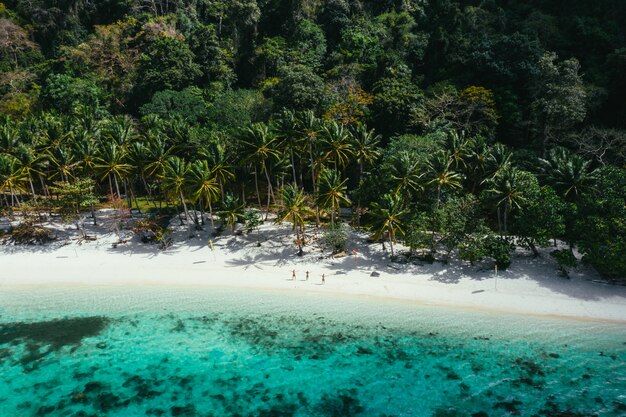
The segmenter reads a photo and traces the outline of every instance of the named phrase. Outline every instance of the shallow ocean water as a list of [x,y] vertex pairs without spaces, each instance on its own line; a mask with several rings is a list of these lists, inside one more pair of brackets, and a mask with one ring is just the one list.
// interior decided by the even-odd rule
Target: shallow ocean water
[[626,416],[626,326],[619,324],[509,315],[364,298],[331,296],[319,294],[232,289],[89,288],[39,289],[4,290],[0,295],[0,417],[65,416],[304,416],[435,416],[440,417],[473,416]]

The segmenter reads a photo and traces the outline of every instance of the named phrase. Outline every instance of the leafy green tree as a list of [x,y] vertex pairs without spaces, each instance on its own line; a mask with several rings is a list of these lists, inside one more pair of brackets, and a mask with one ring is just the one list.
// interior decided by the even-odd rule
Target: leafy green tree
[[[91,208],[93,213],[93,205],[99,202],[95,194],[95,184],[94,180],[89,178],[83,179],[77,178],[70,182],[55,182],[55,184],[51,189],[54,194],[58,197],[55,201],[64,216],[68,219],[75,220],[77,230],[81,230],[84,237],[84,216],[81,216],[81,211],[86,208]],[[94,218],[95,225],[95,216],[91,216]]]
[[410,73],[406,67],[398,67],[400,68],[390,70],[388,75],[377,80],[373,87],[374,99],[372,109],[376,115],[375,123],[377,131],[382,132],[387,135],[400,134],[405,132],[409,119],[410,110],[413,106],[417,105],[422,96],[422,94],[418,87],[412,82]]
[[280,77],[278,84],[271,89],[270,94],[277,106],[298,111],[314,109],[321,103],[324,92],[324,84],[322,78],[305,65],[297,65],[286,66],[282,68],[279,75]]
[[534,100],[532,107],[541,143],[542,155],[545,156],[549,143],[554,141],[556,135],[570,129],[584,119],[586,115],[586,92],[584,88],[581,75],[579,74],[580,66],[579,62],[573,58],[558,63],[556,53],[545,53],[538,63],[539,74],[533,91]]
[[514,213],[512,225],[511,229],[513,234],[518,236],[523,245],[531,249],[535,256],[539,256],[537,246],[546,246],[550,243],[550,239],[554,239],[565,234],[565,218],[566,206],[551,187],[545,185],[527,201],[523,209]]
[[187,44],[178,38],[171,36],[167,36],[156,40],[150,44],[146,52],[141,58],[138,70],[138,82],[135,93],[139,103],[146,102],[145,98],[151,98],[155,92],[166,90],[181,90],[190,85],[203,74],[201,69],[194,61],[194,55]]
[[201,90],[190,88],[180,91],[165,90],[155,93],[152,98],[151,102],[141,106],[140,111],[143,115],[152,114],[156,114],[164,118],[173,117],[179,117],[192,124],[202,121],[207,116],[207,107],[201,96]]
[[619,167],[607,167],[601,169],[598,174],[599,181],[596,191],[582,196],[575,219],[573,235],[583,256],[583,260],[593,266],[603,275],[609,278],[623,281],[626,276],[626,187],[626,173],[624,169]]

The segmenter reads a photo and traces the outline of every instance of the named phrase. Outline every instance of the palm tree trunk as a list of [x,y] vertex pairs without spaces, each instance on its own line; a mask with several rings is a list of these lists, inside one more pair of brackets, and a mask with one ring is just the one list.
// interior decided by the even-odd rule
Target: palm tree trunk
[[208,201],[209,211],[211,227],[213,228],[215,227],[214,223],[213,214],[212,205],[210,199]]
[[29,182],[31,191],[33,198],[34,202],[35,201],[37,200],[35,191],[34,186],[32,179],[33,178],[29,176]]
[[263,207],[262,206],[262,205],[259,188],[258,183],[258,173],[256,168],[255,166],[254,171],[255,187],[256,191],[259,208]]
[[181,192],[180,190],[179,195],[181,202],[183,206],[184,211],[187,223],[189,224],[190,218],[186,203],[185,204],[184,196],[181,189]]
[[200,199],[199,202],[199,206],[201,214],[200,218],[201,220],[201,225],[204,226],[205,226],[205,212],[204,207],[205,205],[203,199]]
[[114,196],[112,184],[112,180],[111,178],[112,174],[109,174],[108,176],[110,191],[111,199],[113,200],[115,199]]
[[501,219],[501,210],[499,204],[497,207],[497,212],[498,230],[501,237],[503,236],[502,230]]
[[391,257],[395,256],[394,255],[393,236],[393,230],[390,224],[388,227],[389,241],[390,245]]
[[295,165],[295,160],[294,155],[293,148],[290,148],[290,154],[292,167],[293,181],[294,184],[297,185],[297,179]]
[[[113,177],[116,190],[118,198],[118,200],[122,201],[119,186],[116,175],[113,174]],[[123,202],[122,203],[123,205]]]
[[269,198],[273,197],[273,193],[271,181],[269,175],[269,173],[267,169],[265,161],[263,161],[263,170],[264,170],[267,182],[268,189],[267,202],[267,208],[265,220],[267,220],[268,215],[269,213],[271,199]]

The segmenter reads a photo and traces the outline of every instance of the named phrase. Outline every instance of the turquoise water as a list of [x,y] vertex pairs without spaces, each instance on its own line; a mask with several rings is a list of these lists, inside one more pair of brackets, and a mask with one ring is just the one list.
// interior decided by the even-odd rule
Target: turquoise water
[[4,290],[0,295],[0,416],[263,416],[376,416],[477,416],[626,416],[626,329],[625,325],[503,315],[360,298],[330,297],[326,295],[217,289],[40,289],[32,290]]

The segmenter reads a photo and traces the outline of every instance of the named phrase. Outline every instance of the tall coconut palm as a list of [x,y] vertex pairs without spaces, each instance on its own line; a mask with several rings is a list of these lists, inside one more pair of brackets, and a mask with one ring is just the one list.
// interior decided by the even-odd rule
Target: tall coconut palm
[[17,146],[20,142],[20,132],[17,126],[9,120],[8,120],[0,126],[0,152],[8,154],[12,154]]
[[205,205],[209,207],[209,212],[211,227],[214,228],[214,224],[212,203],[218,200],[220,193],[220,188],[214,172],[206,160],[200,160],[192,163],[190,173],[190,186],[193,192],[193,197],[196,202],[200,202],[202,209]]
[[[21,206],[18,196],[19,193],[26,192],[25,186],[28,180],[27,175],[20,165],[18,160],[13,156],[6,154],[0,154],[0,191],[4,196],[8,207]],[[6,198],[7,191],[10,195],[11,199],[10,204]]]
[[93,133],[86,129],[82,129],[75,132],[72,142],[71,150],[76,161],[76,167],[82,176],[93,176],[95,169],[96,162],[99,149],[96,137]]
[[441,194],[442,190],[447,189],[453,190],[461,187],[462,174],[452,169],[452,161],[449,154],[444,151],[440,151],[431,159],[427,162],[427,172],[426,174],[428,179],[427,184],[435,185],[437,194],[435,208],[438,209],[441,201]]
[[403,218],[407,215],[408,211],[405,206],[404,201],[400,194],[385,194],[379,203],[373,203],[368,214],[371,220],[375,239],[381,239],[386,233],[388,237],[391,251],[391,256],[394,256],[394,248],[393,244],[396,236],[404,234],[403,225]]
[[464,134],[460,134],[453,130],[452,130],[447,133],[444,149],[448,152],[452,167],[457,171],[463,170],[466,166],[468,156],[468,141],[465,139]]
[[335,225],[335,217],[341,205],[349,205],[350,201],[347,196],[347,187],[346,185],[347,179],[342,180],[338,171],[325,168],[321,171],[319,181],[318,188],[317,203],[322,209],[330,210],[331,218],[331,225]]
[[292,223],[295,234],[295,241],[298,248],[298,255],[302,257],[303,251],[303,246],[305,242],[305,218],[309,211],[305,203],[305,198],[303,190],[299,188],[296,184],[287,184],[281,191],[281,208],[277,216],[276,223],[280,223],[284,221],[288,221]]
[[479,137],[469,141],[467,145],[467,163],[464,170],[466,178],[469,183],[468,187],[472,193],[477,194],[479,193],[479,185],[486,179],[490,155],[489,152],[489,148],[486,142],[483,138]]
[[[379,158],[380,154],[377,148],[382,137],[375,133],[374,129],[370,130],[363,124],[361,124],[352,132],[351,137],[352,147],[354,151],[354,157],[359,168],[359,176],[358,180],[359,185],[363,179],[365,168],[367,166],[373,165],[375,161]],[[357,200],[357,205],[356,209],[357,215],[357,224],[360,225],[361,207],[360,195]]]
[[306,150],[308,153],[312,185],[314,188],[314,192],[317,193],[316,187],[317,181],[316,161],[318,158],[318,141],[321,129],[320,125],[320,121],[311,110],[307,110],[298,114],[297,118],[299,131],[304,139]]
[[540,173],[542,178],[549,184],[565,199],[569,201],[575,201],[580,195],[594,190],[598,179],[598,171],[591,168],[591,161],[585,160],[579,156],[564,148],[560,147],[551,150],[546,159],[540,159]]
[[37,176],[42,174],[42,158],[38,156],[34,148],[31,146],[24,144],[19,144],[15,149],[15,156],[18,161],[20,166],[27,178],[32,195],[33,200],[37,200],[33,179]]
[[50,176],[50,178],[60,177],[62,182],[67,182],[74,176],[73,172],[78,163],[70,149],[67,146],[49,147],[46,157],[55,170]]
[[323,124],[320,132],[322,155],[323,160],[332,164],[335,170],[343,170],[348,164],[350,160],[354,155],[354,151],[350,139],[350,131],[342,125],[334,121],[328,121]]
[[172,156],[166,162],[162,176],[163,186],[180,199],[185,214],[185,218],[188,224],[190,223],[190,215],[186,203],[185,192],[189,184],[191,165],[177,156]]
[[275,122],[274,126],[277,136],[281,143],[288,153],[290,158],[292,175],[294,184],[297,183],[296,166],[296,157],[299,153],[303,142],[303,138],[299,129],[299,122],[296,113],[290,110],[285,110],[279,114],[279,115]]
[[216,140],[211,140],[205,147],[205,155],[213,171],[214,176],[218,182],[222,200],[225,196],[224,188],[227,183],[235,178],[232,166],[229,165],[226,154],[226,149],[223,143]]
[[124,147],[128,146],[134,138],[135,135],[133,123],[129,116],[123,115],[117,115],[103,122],[104,127],[103,134],[105,139],[113,141],[118,145]]
[[423,189],[422,180],[424,174],[422,171],[419,160],[409,151],[400,151],[397,156],[392,159],[390,168],[391,178],[394,189],[394,194],[401,194],[405,200]]
[[118,201],[122,199],[119,185],[119,181],[122,181],[130,173],[132,166],[126,162],[126,152],[123,147],[115,142],[105,142],[100,149],[96,162],[95,168],[100,171],[101,179],[103,180],[108,178],[110,194],[114,199],[113,185],[114,183]]
[[509,168],[511,166],[512,154],[510,150],[504,145],[499,142],[490,148],[487,166],[487,181],[497,175],[502,171]]
[[496,206],[500,235],[508,233],[507,221],[508,215],[515,208],[521,209],[527,200],[524,192],[527,188],[525,173],[514,167],[507,167],[490,180],[489,187],[486,191],[489,196],[494,200]]
[[246,160],[250,161],[255,164],[255,184],[257,195],[260,194],[258,187],[256,165],[260,165],[261,173],[265,175],[267,182],[267,205],[266,218],[269,211],[270,202],[273,197],[273,189],[268,167],[268,160],[279,157],[279,153],[277,147],[277,138],[265,123],[256,123],[244,130],[242,137],[242,143],[244,146],[246,155]]
[[361,180],[366,166],[374,164],[380,155],[380,153],[377,148],[382,138],[382,136],[375,133],[374,129],[368,130],[365,125],[361,124],[354,131],[350,137],[353,151],[354,157],[359,167],[359,181]]

